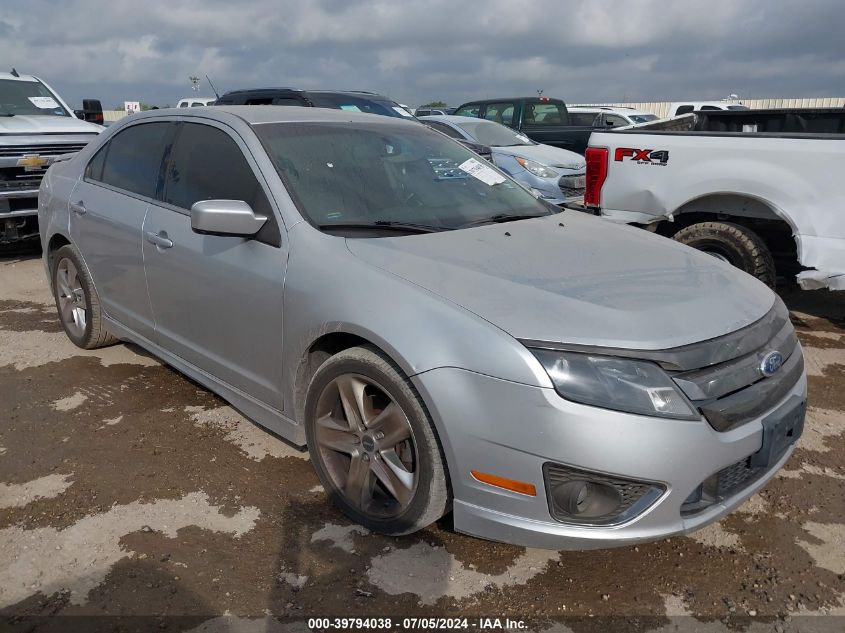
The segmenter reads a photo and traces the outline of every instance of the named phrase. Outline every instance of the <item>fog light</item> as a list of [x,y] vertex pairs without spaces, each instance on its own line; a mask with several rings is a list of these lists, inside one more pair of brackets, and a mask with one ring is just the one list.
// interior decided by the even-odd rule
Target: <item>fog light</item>
[[666,489],[665,485],[657,482],[639,481],[576,468],[560,464],[546,463],[543,468],[550,513],[555,520],[565,523],[589,526],[605,526],[618,525],[634,518],[645,511],[661,497]]
[[611,486],[602,483],[579,480],[567,482],[554,487],[552,494],[559,509],[571,516],[584,519],[605,517],[611,515],[618,510],[622,502],[621,496],[617,490]]

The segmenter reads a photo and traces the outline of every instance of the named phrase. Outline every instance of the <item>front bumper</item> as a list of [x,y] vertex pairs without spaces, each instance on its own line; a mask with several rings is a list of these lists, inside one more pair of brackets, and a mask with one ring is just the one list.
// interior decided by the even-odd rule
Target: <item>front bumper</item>
[[[455,368],[440,368],[412,377],[428,405],[446,452],[454,498],[454,522],[456,530],[479,537],[526,546],[554,549],[597,549],[655,540],[695,530],[724,516],[765,485],[792,454],[794,444],[758,478],[729,497],[693,516],[681,517],[681,505],[705,479],[759,451],[763,437],[762,416],[732,430],[718,433],[705,421],[686,421],[639,416],[582,405],[562,399],[554,390],[514,383]],[[639,480],[664,483],[666,491],[652,506],[623,524],[605,527],[589,527],[561,523],[551,518],[543,476],[543,465],[549,462]],[[535,485],[537,494],[533,497],[482,484],[471,476],[472,469]],[[772,404],[771,411],[792,396],[806,397],[806,378],[804,374],[782,401]]]

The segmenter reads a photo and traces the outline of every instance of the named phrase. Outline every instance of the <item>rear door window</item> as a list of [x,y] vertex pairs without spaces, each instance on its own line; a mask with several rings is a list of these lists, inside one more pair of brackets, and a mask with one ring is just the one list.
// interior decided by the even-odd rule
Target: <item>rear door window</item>
[[630,124],[626,121],[623,117],[617,115],[611,114],[605,114],[605,123],[607,127],[615,127],[626,126]]
[[509,126],[513,125],[513,117],[515,106],[514,102],[505,102],[501,103],[491,103],[487,105],[484,116],[485,119]]
[[569,112],[570,124],[574,126],[596,126],[601,116],[591,112]]
[[524,104],[523,121],[523,126],[530,127],[544,127],[565,125],[569,125],[569,117],[566,108],[562,103],[544,102],[528,102]]
[[481,107],[479,104],[469,104],[462,107],[455,111],[454,115],[459,116],[478,117]]
[[154,198],[159,187],[163,159],[169,146],[173,124],[168,122],[154,122],[134,125],[116,134],[108,143],[101,171],[97,167],[96,163],[100,158],[101,150],[89,166],[91,168],[90,178],[129,192],[149,198]]

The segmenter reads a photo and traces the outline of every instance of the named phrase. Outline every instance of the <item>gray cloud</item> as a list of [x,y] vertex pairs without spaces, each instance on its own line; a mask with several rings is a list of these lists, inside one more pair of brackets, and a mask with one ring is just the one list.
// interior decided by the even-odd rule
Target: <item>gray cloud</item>
[[107,2],[30,0],[5,10],[0,26],[0,58],[20,71],[40,75],[74,104],[89,96],[100,97],[108,107],[129,99],[170,105],[190,92],[187,76],[209,74],[220,89],[286,85],[307,88],[348,88],[378,91],[412,105],[438,98],[455,105],[470,98],[534,93],[537,88],[570,101],[716,99],[733,92],[749,98],[771,96],[838,96],[845,92],[845,44],[840,36],[841,0],[710,0],[706,3],[657,0],[537,0],[530,2],[498,0],[476,3],[433,0],[420,4],[381,0],[314,0],[307,2],[204,0],[111,0]]

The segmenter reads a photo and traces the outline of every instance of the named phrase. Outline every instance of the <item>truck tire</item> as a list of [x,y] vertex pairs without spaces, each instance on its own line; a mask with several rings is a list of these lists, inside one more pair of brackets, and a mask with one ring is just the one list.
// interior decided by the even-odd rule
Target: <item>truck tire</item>
[[67,337],[78,347],[89,350],[114,344],[119,341],[105,329],[100,301],[89,272],[82,259],[72,245],[68,244],[53,252],[51,258],[51,283],[60,320]]
[[745,226],[728,222],[704,222],[689,226],[677,232],[672,239],[702,251],[726,262],[757,278],[771,288],[775,288],[776,274],[774,262],[771,252],[762,239],[753,231]]

